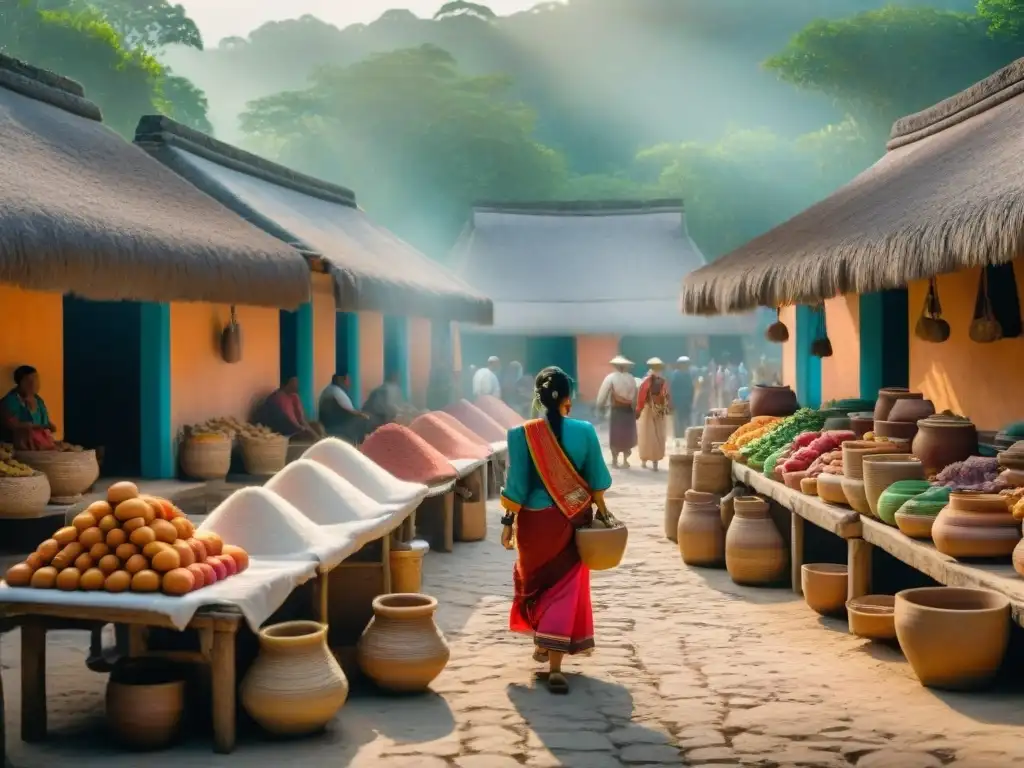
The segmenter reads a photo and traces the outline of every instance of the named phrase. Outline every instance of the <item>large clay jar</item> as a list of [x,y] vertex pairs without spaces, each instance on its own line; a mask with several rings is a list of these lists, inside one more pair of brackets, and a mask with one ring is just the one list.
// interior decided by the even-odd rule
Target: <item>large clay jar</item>
[[998,494],[964,493],[953,492],[948,503],[939,513],[932,527],[931,535],[937,551],[955,558],[986,558],[1010,556],[1021,539],[1021,523],[1014,519],[1004,497]]
[[726,442],[739,427],[728,425],[706,425],[703,430],[701,441],[701,450],[704,452],[711,452],[715,444]]
[[936,474],[949,465],[966,459],[978,451],[978,435],[975,425],[968,420],[937,415],[918,421],[918,432],[913,441],[911,452],[922,461],[927,477]]
[[969,689],[983,686],[994,678],[1005,656],[1010,636],[1010,602],[1005,596],[990,590],[953,587],[926,587],[898,592],[895,601],[895,629],[900,646],[921,683],[929,687],[957,690]]
[[177,673],[164,662],[153,659],[135,659],[120,661],[113,669],[106,689],[106,710],[107,722],[111,732],[122,745],[135,750],[153,750],[168,747],[178,736],[185,706],[185,683]]
[[732,484],[731,473],[732,463],[730,459],[719,451],[694,453],[692,472],[691,489],[707,493],[723,494],[728,492]]
[[858,440],[862,440],[866,433],[873,431],[874,427],[874,416],[872,412],[859,412],[850,414],[850,430],[854,432]]
[[734,516],[726,535],[725,552],[726,567],[733,581],[742,585],[762,585],[776,583],[785,577],[788,566],[788,553],[783,539],[770,516],[768,504],[761,497],[737,497],[734,502]]
[[890,454],[869,455],[862,457],[862,473],[867,501],[872,516],[878,517],[878,501],[882,493],[892,484],[901,480],[923,480],[925,476],[922,462],[911,454]]
[[896,400],[887,418],[888,422],[915,423],[920,420],[934,415],[935,409],[932,400],[913,398],[902,398]]
[[721,498],[715,494],[688,490],[685,495],[685,500],[679,520],[677,537],[680,554],[684,563],[693,566],[720,566],[724,559],[725,531],[722,524],[720,505]]
[[778,416],[782,417],[789,416],[796,412],[798,405],[796,395],[789,386],[777,386],[755,385],[751,390],[750,399],[750,409],[752,417],[763,416]]
[[693,456],[692,452],[670,455],[664,514],[664,528],[666,538],[676,542],[679,519],[686,493],[691,488]]
[[902,399],[922,399],[924,394],[911,392],[904,388],[900,388],[891,387],[879,390],[874,411],[874,420],[883,421],[887,420],[897,400]]
[[443,671],[450,657],[449,645],[433,619],[438,604],[435,598],[421,594],[391,594],[376,597],[373,601],[374,617],[363,633],[358,645],[357,656],[361,670],[382,689],[408,693],[425,691],[433,680]]
[[291,736],[313,733],[323,729],[333,718],[346,701],[349,690],[348,681],[327,644],[327,626],[313,621],[292,621],[266,627],[259,632],[260,653],[241,685],[241,701],[248,714],[264,729],[276,735]]

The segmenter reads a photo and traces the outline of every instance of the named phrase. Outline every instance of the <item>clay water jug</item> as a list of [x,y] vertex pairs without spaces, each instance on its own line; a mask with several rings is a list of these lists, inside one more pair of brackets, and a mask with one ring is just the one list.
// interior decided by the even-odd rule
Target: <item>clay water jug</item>
[[768,504],[761,497],[737,497],[734,502],[734,516],[726,535],[725,550],[726,567],[733,581],[742,585],[760,585],[778,582],[785,576],[788,565],[788,553],[783,539],[770,516]]

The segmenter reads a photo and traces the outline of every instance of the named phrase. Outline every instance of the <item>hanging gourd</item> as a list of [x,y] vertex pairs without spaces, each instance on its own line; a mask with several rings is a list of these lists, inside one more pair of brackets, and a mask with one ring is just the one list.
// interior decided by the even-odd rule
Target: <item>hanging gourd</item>
[[988,271],[982,267],[974,316],[969,331],[969,338],[978,343],[990,343],[1002,339],[1002,327],[995,317],[988,288]]
[[824,303],[820,303],[814,310],[816,314],[816,333],[811,345],[810,350],[812,355],[820,358],[831,357],[833,354],[833,349],[830,341],[827,335],[826,322],[826,315]]
[[223,360],[227,363],[231,364],[239,362],[242,357],[242,351],[241,330],[237,320],[235,306],[231,306],[229,323],[222,332],[221,337],[221,352]]
[[776,310],[777,314],[777,318],[775,322],[768,326],[764,334],[767,341],[774,343],[784,343],[788,341],[790,336],[787,326],[781,320],[781,307]]
[[938,294],[936,277],[932,277],[929,281],[929,287],[921,313],[915,327],[915,335],[921,340],[931,343],[942,343],[948,340],[950,333],[950,327],[948,322],[942,318],[942,311]]

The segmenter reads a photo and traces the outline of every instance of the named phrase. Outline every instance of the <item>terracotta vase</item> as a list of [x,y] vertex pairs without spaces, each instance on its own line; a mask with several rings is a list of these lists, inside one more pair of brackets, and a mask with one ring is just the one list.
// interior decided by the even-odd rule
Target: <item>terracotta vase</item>
[[983,686],[994,678],[1005,656],[1010,637],[1010,604],[1008,598],[991,590],[952,587],[928,587],[901,591],[895,597],[895,629],[900,646],[920,682],[927,687],[961,690]]
[[934,416],[918,421],[918,432],[913,441],[911,452],[922,461],[927,477],[936,474],[949,465],[966,459],[978,451],[978,437],[975,425],[967,420],[945,418],[940,416]]
[[676,542],[679,517],[682,509],[686,492],[690,489],[692,480],[693,453],[683,453],[670,455],[664,514],[664,527],[666,539]]
[[450,658],[449,645],[433,619],[437,606],[436,598],[421,594],[392,594],[377,596],[373,601],[374,616],[358,642],[357,657],[361,670],[381,688],[396,692],[423,692],[442,671]]
[[862,473],[867,500],[872,516],[878,517],[878,501],[881,495],[889,486],[898,481],[924,479],[924,471],[922,462],[911,454],[890,454],[865,455],[862,459]]
[[789,416],[796,412],[798,405],[796,395],[789,386],[777,386],[756,385],[751,389],[750,398],[750,409],[752,417],[761,416]]
[[708,453],[702,452],[694,455],[693,462],[691,489],[707,493],[724,494],[729,491],[732,483],[731,474],[731,460],[719,451],[715,451]]
[[887,417],[888,422],[915,423],[920,420],[934,415],[935,409],[932,400],[913,398],[902,398],[896,400]]
[[681,515],[678,522],[677,540],[680,554],[684,563],[693,566],[720,566],[724,559],[725,531],[722,524],[720,505],[721,499],[718,495],[690,490],[686,493]]
[[887,420],[897,400],[902,399],[922,399],[924,394],[911,392],[908,389],[891,387],[892,388],[884,388],[879,391],[874,411],[874,420],[883,421]]
[[931,536],[938,551],[955,558],[985,558],[1010,556],[1021,539],[1021,525],[1013,517],[1002,496],[995,494],[974,494],[953,492],[950,496],[950,503],[940,511],[932,527]]
[[768,504],[761,497],[737,497],[734,502],[735,515],[726,534],[725,551],[726,566],[732,581],[742,585],[759,585],[776,583],[785,577],[788,566],[788,555],[783,538],[770,517]]
[[116,739],[126,747],[138,750],[153,750],[165,748],[175,741],[179,733],[185,705],[185,683],[160,662],[149,659],[123,661],[114,668],[106,689],[106,716],[109,729]]
[[826,616],[841,614],[845,609],[848,587],[848,570],[846,564],[819,563],[821,564],[805,564],[801,566],[801,585],[805,600],[808,606],[821,615]]
[[863,458],[868,455],[873,455],[887,453],[900,453],[899,447],[889,442],[861,441],[847,441],[841,445],[843,464],[843,473],[846,478],[863,480]]
[[877,437],[883,437],[893,440],[901,440],[910,443],[917,434],[918,428],[916,422],[899,422],[898,421],[874,421],[873,433]]
[[259,631],[260,653],[241,685],[241,701],[246,711],[262,728],[276,735],[301,735],[320,731],[332,720],[347,699],[349,686],[341,667],[327,646],[327,625],[309,621],[292,621],[265,627]]

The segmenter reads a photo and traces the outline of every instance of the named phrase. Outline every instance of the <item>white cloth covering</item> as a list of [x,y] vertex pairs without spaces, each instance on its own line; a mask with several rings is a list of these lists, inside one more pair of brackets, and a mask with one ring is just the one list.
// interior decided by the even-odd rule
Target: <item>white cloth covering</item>
[[353,446],[337,438],[326,438],[312,446],[303,454],[302,458],[319,462],[349,482],[357,489],[377,502],[387,504],[404,503],[423,498],[426,486],[420,484],[405,482],[393,476]]

